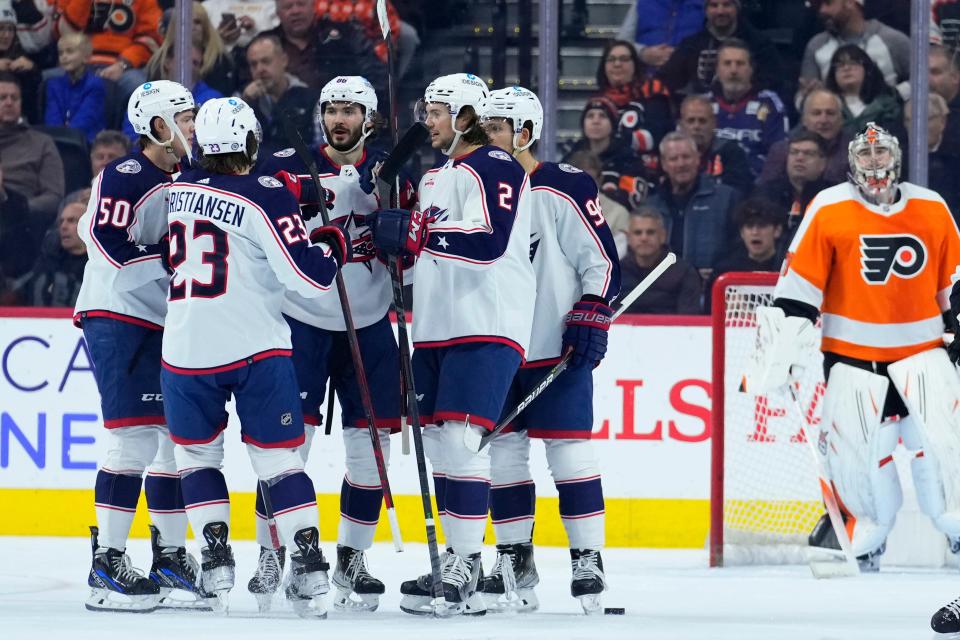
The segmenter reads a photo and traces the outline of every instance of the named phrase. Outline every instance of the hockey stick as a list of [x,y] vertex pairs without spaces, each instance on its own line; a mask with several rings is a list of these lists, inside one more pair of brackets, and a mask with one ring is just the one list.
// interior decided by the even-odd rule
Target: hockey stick
[[860,568],[852,549],[852,543],[846,531],[835,492],[822,459],[822,455],[813,440],[812,433],[813,426],[799,400],[799,391],[792,381],[788,386],[793,403],[805,425],[805,438],[815,464],[824,504],[830,521],[844,557],[844,563],[819,561],[812,558],[808,561],[814,577],[819,579],[837,577],[847,577],[860,575]]
[[335,396],[335,390],[331,379],[329,386],[325,419],[324,434],[326,435],[330,435],[332,430],[332,418]]
[[[404,549],[401,536],[377,427],[368,382],[363,364],[354,322],[341,268],[337,269],[335,279],[357,381],[369,433],[393,540],[396,551],[400,552]],[[282,113],[281,118],[287,138],[308,170],[319,195],[324,193],[319,177],[316,164],[307,149],[298,131],[293,125],[288,114]],[[322,203],[319,210],[324,225],[330,225],[329,215]]]
[[[406,416],[412,420],[414,448],[424,517],[431,572],[431,589],[435,614],[440,603],[444,599],[438,545],[423,443],[418,402],[413,374],[403,298],[403,268],[401,258],[397,258],[389,263],[393,295],[393,305],[397,319],[402,391],[405,395],[406,412],[402,412],[402,450],[405,455],[409,453],[409,427]],[[398,127],[393,49],[385,0],[377,0],[377,12],[388,55],[388,92],[391,114],[391,128],[394,133],[394,150],[378,174],[379,185],[388,189],[391,207],[399,206],[399,184],[397,178],[400,168],[414,151],[426,141],[430,131],[421,123],[415,123],[404,136],[402,141],[397,142]]]
[[[491,440],[513,422],[520,413],[524,410],[551,384],[567,369],[573,352],[568,349],[558,364],[553,367],[541,380],[531,392],[490,432],[481,436],[476,429],[465,428],[463,439],[464,446],[475,454],[489,444]],[[666,270],[676,262],[676,255],[670,251],[664,258],[628,295],[623,298],[618,309],[611,318],[611,324],[630,307],[636,299],[646,291]]]

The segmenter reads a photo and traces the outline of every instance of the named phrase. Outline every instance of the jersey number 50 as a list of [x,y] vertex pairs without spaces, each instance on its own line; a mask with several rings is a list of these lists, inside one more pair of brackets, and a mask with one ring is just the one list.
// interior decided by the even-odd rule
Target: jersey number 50
[[[177,273],[172,277],[169,292],[169,301],[181,300],[187,297],[198,298],[215,298],[225,293],[228,279],[228,266],[227,257],[229,253],[228,235],[211,221],[199,220],[193,223],[193,240],[208,236],[212,242],[212,250],[199,251],[199,264],[210,266],[210,276],[206,283],[190,277],[188,291],[188,278],[182,277],[180,283],[174,283]],[[169,224],[170,240],[170,266],[177,270],[192,257],[196,260],[197,252],[191,255],[188,251],[187,227],[183,222],[175,221]],[[191,263],[190,270],[196,269]]]

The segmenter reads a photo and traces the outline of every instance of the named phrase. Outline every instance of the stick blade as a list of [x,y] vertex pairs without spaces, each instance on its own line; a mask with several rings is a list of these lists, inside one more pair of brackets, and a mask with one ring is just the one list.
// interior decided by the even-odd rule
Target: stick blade
[[390,184],[394,181],[400,169],[426,141],[429,136],[429,131],[423,123],[416,122],[406,131],[392,151],[379,172],[379,178]]

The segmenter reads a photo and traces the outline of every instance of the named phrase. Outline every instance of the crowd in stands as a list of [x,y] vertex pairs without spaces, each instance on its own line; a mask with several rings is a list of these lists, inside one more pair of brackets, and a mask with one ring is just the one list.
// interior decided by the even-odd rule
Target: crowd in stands
[[[906,180],[910,102],[910,3],[905,0],[824,0],[765,2],[746,0],[637,0],[620,29],[619,39],[607,45],[597,71],[598,92],[584,107],[581,137],[563,159],[580,167],[589,164],[606,199],[618,205],[609,219],[618,242],[627,292],[670,250],[681,258],[629,311],[676,314],[709,313],[711,287],[719,275],[732,271],[778,271],[810,201],[822,190],[848,179],[848,142],[871,121],[898,135],[905,156],[901,177]],[[935,0],[932,10],[929,62],[929,186],[941,194],[956,217],[960,212],[960,121],[960,69],[960,1]]]
[[[809,202],[820,190],[848,179],[847,143],[869,121],[893,131],[908,149],[910,39],[909,0],[636,0],[615,39],[605,43],[596,73],[595,92],[582,107],[580,136],[561,151],[562,160],[591,174],[600,188],[600,203],[617,242],[627,292],[671,250],[681,258],[630,311],[645,313],[692,314],[709,312],[710,286],[722,272],[745,270],[777,271]],[[76,222],[89,196],[89,182],[106,163],[127,153],[136,139],[124,113],[128,95],[141,82],[174,77],[176,15],[171,0],[0,0],[0,304],[72,306],[83,271],[84,247],[76,236]],[[198,105],[213,97],[240,95],[256,110],[267,150],[285,144],[279,113],[289,113],[304,139],[317,140],[313,114],[321,86],[339,74],[365,75],[385,99],[387,51],[376,20],[376,0],[207,0],[193,3],[192,50],[193,91]],[[960,0],[934,0],[929,61],[929,183],[958,214],[960,200]],[[399,73],[408,69],[426,30],[454,13],[446,3],[393,0],[387,2]],[[590,22],[576,12],[577,30]]]

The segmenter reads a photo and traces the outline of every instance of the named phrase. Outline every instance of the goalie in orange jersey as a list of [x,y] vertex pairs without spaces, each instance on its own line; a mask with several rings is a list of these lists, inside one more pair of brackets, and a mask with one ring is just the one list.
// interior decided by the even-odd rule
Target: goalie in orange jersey
[[[821,192],[813,199],[793,240],[774,293],[774,306],[758,308],[759,350],[744,383],[756,393],[784,387],[791,382],[791,368],[807,361],[816,343],[815,320],[821,318],[824,373],[828,381],[819,430],[814,436],[840,503],[853,550],[863,570],[876,571],[903,497],[892,454],[900,438],[912,454],[911,467],[919,505],[945,535],[954,553],[960,552],[960,418],[953,409],[960,406],[960,378],[942,346],[948,298],[960,258],[960,233],[943,199],[933,191],[899,180],[901,153],[897,138],[872,123],[849,144],[850,180]],[[824,515],[810,536],[810,545],[839,548],[829,521]]]

